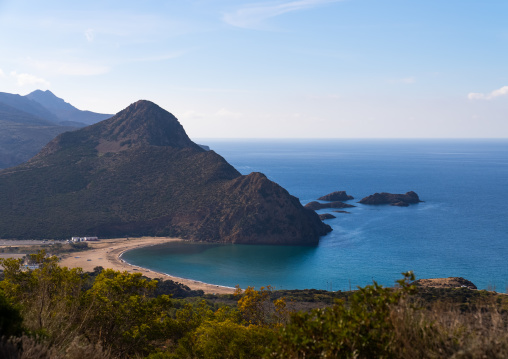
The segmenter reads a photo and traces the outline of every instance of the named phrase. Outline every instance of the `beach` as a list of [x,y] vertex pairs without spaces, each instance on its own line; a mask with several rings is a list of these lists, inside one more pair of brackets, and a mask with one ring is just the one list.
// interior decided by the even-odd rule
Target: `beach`
[[[233,288],[204,283],[190,279],[181,278],[139,267],[128,264],[121,259],[121,255],[126,251],[142,247],[149,246],[175,241],[182,241],[178,238],[158,237],[142,237],[140,238],[125,238],[105,239],[94,242],[87,242],[89,249],[85,251],[68,253],[60,255],[60,264],[62,267],[75,268],[82,268],[84,272],[93,271],[98,266],[119,271],[126,271],[130,273],[140,273],[145,276],[151,278],[160,278],[166,280],[172,280],[183,284],[194,290],[202,290],[208,294],[232,294],[236,290]],[[4,241],[3,246],[14,245],[13,241]],[[18,257],[21,255],[5,255],[5,257]],[[20,241],[15,243],[17,245],[28,243]],[[36,243],[30,243],[31,246]]]

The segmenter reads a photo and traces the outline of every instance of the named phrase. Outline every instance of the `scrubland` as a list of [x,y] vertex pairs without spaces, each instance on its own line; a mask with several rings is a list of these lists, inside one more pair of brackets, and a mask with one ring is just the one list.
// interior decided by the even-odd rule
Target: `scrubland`
[[0,358],[152,358],[174,358],[508,358],[508,299],[506,295],[485,291],[476,291],[465,288],[447,289],[418,288],[412,284],[415,276],[409,272],[390,289],[375,283],[351,292],[301,291],[277,291],[270,287],[238,289],[235,295],[204,295],[202,291],[192,291],[186,286],[172,282],[145,278],[139,273],[132,274],[97,267],[94,272],[84,273],[78,268],[59,267],[57,257],[49,257],[42,252],[30,256],[32,262],[41,264],[39,269],[24,270],[20,259],[1,259],[5,275],[0,283]]

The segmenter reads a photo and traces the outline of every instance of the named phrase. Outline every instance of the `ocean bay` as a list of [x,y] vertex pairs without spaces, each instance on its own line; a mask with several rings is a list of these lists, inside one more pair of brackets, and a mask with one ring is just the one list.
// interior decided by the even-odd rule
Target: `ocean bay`
[[[125,253],[123,257],[128,262],[157,271],[219,285],[233,286],[238,284],[243,287],[269,285],[285,289],[301,289],[308,288],[342,290],[376,281],[385,285],[392,285],[402,271],[413,270],[418,278],[461,276],[472,281],[480,288],[489,288],[504,292],[508,283],[508,225],[506,219],[508,215],[508,140],[216,140],[200,139],[199,143],[208,145],[244,174],[255,171],[264,173],[272,180],[280,184],[304,204],[332,191],[345,190],[356,199],[348,202],[358,206],[347,210],[350,214],[321,210],[317,213],[333,213],[337,218],[325,221],[334,229],[315,247],[181,244],[146,248]],[[378,192],[403,193],[414,190],[425,202],[405,208],[361,205],[355,202],[365,196]]]

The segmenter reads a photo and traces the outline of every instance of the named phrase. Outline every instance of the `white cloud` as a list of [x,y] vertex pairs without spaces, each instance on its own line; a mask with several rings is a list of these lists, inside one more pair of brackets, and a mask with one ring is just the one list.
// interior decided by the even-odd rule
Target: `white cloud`
[[182,113],[177,117],[181,119],[196,120],[203,120],[203,119],[211,121],[228,120],[235,120],[243,118],[244,115],[242,113],[231,111],[225,108],[222,108],[215,112],[205,113],[191,110]]
[[177,117],[180,119],[198,120],[203,119],[207,117],[206,114],[199,112],[191,110],[189,111],[187,111],[182,113]]
[[504,86],[499,89],[497,89],[491,92],[486,94],[480,93],[469,93],[468,95],[468,99],[471,100],[490,100],[497,97],[508,95],[508,86]]
[[0,77],[5,77],[5,74],[1,68],[0,71]]
[[219,118],[226,119],[238,119],[242,117],[243,115],[242,113],[234,112],[223,108],[216,112],[215,116]]
[[92,29],[87,29],[84,34],[88,42],[93,42],[94,38],[94,30]]
[[263,20],[281,15],[290,12],[313,8],[320,5],[337,2],[342,0],[298,0],[296,1],[284,1],[286,2],[276,1],[259,3],[248,5],[230,13],[225,13],[222,20],[231,25],[244,28],[256,28]]
[[20,73],[19,75],[16,71],[12,71],[11,70],[10,75],[15,78],[18,86],[33,85],[42,85],[47,87],[51,84],[48,81],[42,78],[37,77],[33,75],[25,73]]

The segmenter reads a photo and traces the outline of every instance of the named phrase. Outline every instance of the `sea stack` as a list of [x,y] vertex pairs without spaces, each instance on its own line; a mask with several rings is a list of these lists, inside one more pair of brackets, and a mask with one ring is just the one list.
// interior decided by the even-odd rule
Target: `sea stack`
[[319,198],[318,199],[318,200],[327,201],[345,201],[354,199],[354,197],[347,194],[346,191],[335,191]]
[[173,236],[201,241],[234,243],[302,245],[316,245],[321,237],[332,229],[322,222],[314,211],[304,208],[296,197],[291,196],[286,190],[259,173],[242,175],[214,151],[208,151],[191,141],[176,118],[152,102],[142,100],[131,105],[111,118],[79,130],[59,135],[30,160],[19,166],[0,171],[0,238],[69,238],[78,234],[82,236],[117,237],[134,236]]
[[401,206],[405,207],[411,204],[422,202],[419,197],[415,192],[411,191],[404,194],[393,194],[384,192],[380,193],[376,193],[372,195],[365,197],[357,203],[372,205],[389,204],[393,206]]

